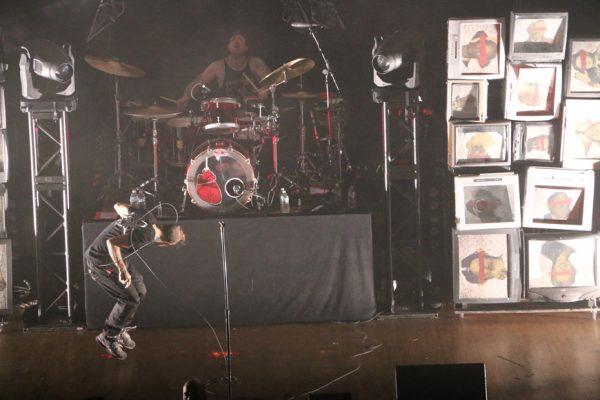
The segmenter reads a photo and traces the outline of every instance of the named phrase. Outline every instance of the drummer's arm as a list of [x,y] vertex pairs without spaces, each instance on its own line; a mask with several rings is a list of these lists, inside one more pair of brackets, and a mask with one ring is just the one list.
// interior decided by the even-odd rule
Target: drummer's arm
[[[253,56],[250,60],[250,68],[253,73],[258,79],[260,81],[267,75],[272,71],[269,68],[262,59]],[[258,94],[260,98],[264,100],[268,97],[268,92],[259,92]]]
[[202,83],[206,85],[210,84],[217,78],[217,74],[218,62],[213,62],[193,80],[185,87],[183,95],[178,101],[178,105],[182,104],[185,105],[192,97],[192,91],[195,85]]

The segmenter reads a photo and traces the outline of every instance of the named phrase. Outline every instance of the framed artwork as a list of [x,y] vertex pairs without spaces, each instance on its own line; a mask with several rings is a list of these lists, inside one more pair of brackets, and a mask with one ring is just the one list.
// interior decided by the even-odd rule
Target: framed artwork
[[577,301],[596,296],[598,291],[598,235],[583,235],[571,234],[557,235],[539,234],[526,236],[527,284],[527,296],[533,299],[545,298],[556,301]]
[[7,183],[9,176],[9,165],[7,139],[7,132],[4,130],[0,130],[0,183]]
[[449,80],[447,83],[447,121],[456,120],[484,122],[487,118],[487,96],[488,82],[484,80]]
[[564,61],[568,26],[568,12],[546,13],[519,13],[511,12],[511,26],[508,58],[512,61],[541,62],[547,62],[560,61]]
[[558,143],[558,136],[556,124],[549,122],[524,122],[520,121],[513,124],[513,141],[514,161],[548,162],[549,163],[556,161],[556,143]]
[[474,230],[508,228],[521,227],[521,221],[519,187],[519,179],[517,174],[511,173],[492,173],[473,176],[455,176],[455,209],[456,229],[461,230]]
[[10,239],[0,239],[0,315],[9,315],[12,311],[12,251]]
[[8,207],[8,195],[6,187],[4,184],[0,184],[0,238],[6,238],[7,236],[6,218],[6,214]]
[[448,46],[447,53],[448,79],[504,79],[505,67],[504,26],[504,19],[449,19],[448,24]]
[[567,230],[590,231],[593,225],[594,171],[588,170],[575,170],[552,168],[530,167],[527,173],[523,227]]
[[502,303],[518,301],[521,295],[520,260],[519,252],[520,248],[520,237],[518,229],[501,229],[497,230],[462,232],[453,231],[453,257],[454,303]]
[[562,64],[510,64],[507,68],[507,75],[505,105],[505,118],[514,120],[531,121],[540,121],[553,119],[557,117],[561,100],[562,88]]
[[566,99],[563,113],[563,152],[562,157],[564,166],[570,168],[595,169],[600,165],[600,99]]
[[594,39],[573,39],[569,40],[567,56],[566,91],[566,96],[571,97],[600,97],[600,38]]
[[511,154],[510,150],[511,138],[511,123],[507,121],[500,122],[476,123],[466,123],[450,122],[448,142],[449,150],[448,159],[450,168],[471,167],[500,166],[510,166],[511,162]]

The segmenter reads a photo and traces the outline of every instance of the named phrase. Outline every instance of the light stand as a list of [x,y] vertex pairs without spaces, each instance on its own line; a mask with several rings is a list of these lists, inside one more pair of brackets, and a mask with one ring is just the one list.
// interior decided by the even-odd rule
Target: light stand
[[232,400],[232,355],[231,334],[230,317],[229,298],[227,265],[225,234],[225,223],[222,219],[219,223],[221,246],[224,292],[224,304],[226,335],[227,358],[226,362],[227,386],[227,393],[228,391],[227,399]]

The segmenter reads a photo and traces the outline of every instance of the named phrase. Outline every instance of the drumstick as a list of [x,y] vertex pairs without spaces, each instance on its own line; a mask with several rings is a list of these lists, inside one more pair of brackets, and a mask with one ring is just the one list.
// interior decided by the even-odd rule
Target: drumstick
[[243,72],[242,73],[243,77],[248,81],[253,88],[255,92],[259,93],[259,89],[249,77]]
[[177,104],[177,100],[175,100],[165,96],[159,96],[159,98],[160,98],[167,101],[172,103]]

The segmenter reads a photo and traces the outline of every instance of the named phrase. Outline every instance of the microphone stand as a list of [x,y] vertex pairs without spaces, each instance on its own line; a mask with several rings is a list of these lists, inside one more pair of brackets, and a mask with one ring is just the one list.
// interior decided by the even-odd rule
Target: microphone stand
[[228,285],[227,264],[225,238],[225,223],[222,219],[219,223],[221,246],[224,290],[224,296],[226,335],[227,357],[226,368],[227,378],[227,399],[232,400],[232,374],[231,370],[232,360],[231,332],[230,319],[229,296]]
[[[331,120],[331,99],[329,81],[331,79],[339,95],[341,96],[342,92],[334,73],[316,35],[312,25],[308,25],[308,32],[313,39],[320,54],[323,60],[325,67],[322,72],[325,80],[326,98],[326,120],[328,132],[327,147],[327,152],[329,156],[329,163],[332,164],[331,155],[331,145],[334,138]],[[342,172],[341,168],[342,162],[343,145],[339,125],[338,127],[337,138],[336,161],[336,165],[338,169],[337,174],[338,174],[337,179],[341,182],[342,176]]]

